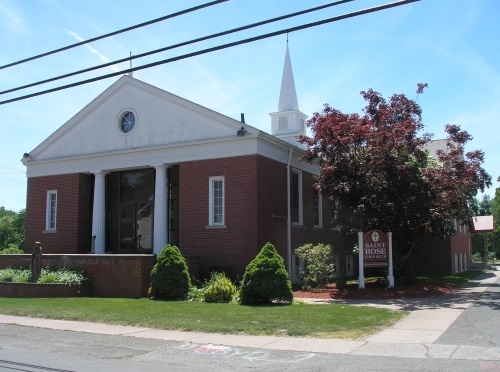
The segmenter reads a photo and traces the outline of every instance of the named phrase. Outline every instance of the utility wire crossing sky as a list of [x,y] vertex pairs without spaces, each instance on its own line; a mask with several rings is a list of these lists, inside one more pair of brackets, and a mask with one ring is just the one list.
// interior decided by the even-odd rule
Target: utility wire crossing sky
[[[328,6],[322,1],[257,0],[253,2],[235,0],[206,3],[190,0],[179,2],[150,0],[146,6],[125,0],[119,5],[90,0],[83,4],[54,0],[42,0],[30,4],[8,0],[0,0],[0,30],[4,36],[0,53],[0,67],[56,49],[75,40],[86,45],[0,70],[1,100],[8,101],[19,96],[5,90],[22,87],[22,95],[30,95],[41,91],[25,85],[84,70],[79,76],[65,78],[64,86],[90,79],[94,83],[57,91],[61,83],[47,82],[42,90],[56,90],[49,94],[0,105],[0,124],[4,130],[0,150],[1,205],[16,211],[25,207],[26,181],[20,158],[34,148],[111,84],[113,79],[98,81],[99,76],[125,73],[130,69],[130,56],[144,55],[134,77],[236,119],[244,111],[247,123],[270,133],[269,112],[276,112],[287,32],[298,30],[288,35],[300,110],[310,116],[326,103],[344,112],[360,112],[365,104],[358,92],[372,88],[387,97],[397,92],[414,99],[417,83],[428,83],[429,87],[419,98],[428,132],[435,133],[435,139],[444,138],[444,124],[459,124],[474,136],[470,150],[478,148],[486,152],[485,168],[495,180],[500,173],[498,142],[495,135],[499,117],[500,75],[499,71],[500,52],[495,47],[500,28],[496,15],[500,12],[500,3],[495,0],[426,0],[300,30],[300,26],[383,5],[380,0],[339,1],[337,6]],[[157,19],[159,14],[171,15],[212,3],[201,9],[88,43],[98,35],[106,35]],[[235,34],[225,32],[308,9],[322,6],[326,8],[260,26],[258,30],[242,30]],[[254,39],[257,34],[272,36],[241,45],[241,41]],[[211,51],[225,45],[226,49],[200,55],[199,51]],[[94,65],[98,69],[109,68],[109,74],[93,70]],[[166,47],[155,56],[145,54]],[[186,43],[196,39],[196,45]]]

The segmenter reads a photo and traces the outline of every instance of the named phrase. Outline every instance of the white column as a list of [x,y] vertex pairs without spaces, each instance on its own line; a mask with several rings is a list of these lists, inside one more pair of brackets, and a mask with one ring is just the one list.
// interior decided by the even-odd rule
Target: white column
[[169,231],[168,220],[168,187],[167,170],[170,166],[163,164],[153,165],[156,171],[155,184],[154,220],[153,252],[158,255],[168,243],[168,235]]
[[389,255],[388,259],[389,259],[388,265],[389,277],[389,288],[394,288],[394,284],[393,265],[392,238],[392,232],[388,232],[387,235],[388,235],[389,245]]
[[359,261],[359,274],[358,281],[359,281],[358,288],[360,289],[364,289],[365,287],[364,270],[363,253],[364,255],[363,242],[363,232],[359,231],[361,232],[358,232],[358,241]]
[[92,233],[94,245],[94,254],[105,254],[105,231],[106,227],[105,208],[105,176],[108,172],[98,171],[91,172],[95,175],[93,207],[92,226]]

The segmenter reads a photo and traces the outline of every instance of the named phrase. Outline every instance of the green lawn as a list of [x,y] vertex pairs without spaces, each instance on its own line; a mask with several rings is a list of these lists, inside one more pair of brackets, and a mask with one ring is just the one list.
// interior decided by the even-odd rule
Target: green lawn
[[469,270],[461,273],[457,273],[453,275],[449,276],[441,277],[419,277],[418,280],[427,280],[435,282],[449,284],[462,285],[466,283],[470,280],[484,273],[486,270],[482,270],[472,269],[474,270]]
[[224,333],[231,334],[264,335],[354,339],[372,334],[404,317],[406,313],[374,308],[351,306],[339,304],[319,305],[263,306],[245,306],[229,304],[206,303],[182,301],[154,301],[147,299],[72,298],[50,298],[36,299],[0,298],[0,313],[13,315],[119,324],[174,330]]
[[[431,282],[447,284],[462,285],[482,274],[486,271],[484,270],[473,269],[461,273],[457,273],[453,275],[442,277],[418,277],[416,281],[431,281]],[[364,281],[376,280],[380,280],[384,277],[366,277]],[[358,283],[358,279],[348,280],[347,283]]]

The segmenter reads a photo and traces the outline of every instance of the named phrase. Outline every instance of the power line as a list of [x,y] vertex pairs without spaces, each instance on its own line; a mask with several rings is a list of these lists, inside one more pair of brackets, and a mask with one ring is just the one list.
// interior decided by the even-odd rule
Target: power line
[[[13,170],[17,172],[25,173],[25,171],[14,168],[4,165],[0,164],[0,167],[3,167],[8,169]],[[5,174],[4,172],[3,174]]]
[[282,16],[243,26],[217,33],[168,46],[158,49],[133,56],[113,61],[103,64],[74,72],[32,83],[18,87],[9,89],[4,91],[0,91],[0,95],[20,90],[39,85],[54,81],[88,72],[109,66],[158,53],[188,45],[207,40],[226,35],[253,28],[285,19],[290,18],[330,7],[354,1],[355,0],[340,0],[331,3]]
[[322,20],[269,33],[242,40],[221,45],[182,55],[139,66],[125,70],[85,80],[30,94],[6,100],[0,102],[1,105],[41,95],[82,85],[131,72],[149,68],[200,55],[260,40],[288,33],[342,20],[387,9],[419,1],[421,0],[401,0],[395,2],[369,8]]
[[139,28],[182,15],[198,10],[215,5],[220,3],[230,1],[228,0],[217,0],[194,7],[187,9],[174,13],[155,19],[142,23],[119,30],[103,35],[96,37],[64,47],[47,52],[15,62],[0,66],[0,70],[27,62],[60,52],[95,41]]

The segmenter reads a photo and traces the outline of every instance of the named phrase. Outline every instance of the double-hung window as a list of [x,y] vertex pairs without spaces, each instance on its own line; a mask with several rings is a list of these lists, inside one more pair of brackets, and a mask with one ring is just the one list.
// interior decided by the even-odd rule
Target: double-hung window
[[322,218],[322,196],[319,191],[316,187],[313,187],[313,217],[314,227],[318,228],[322,228],[323,223]]
[[291,206],[291,211],[292,223],[296,225],[303,225],[302,208],[302,172],[294,170],[291,173],[291,183],[290,187],[291,191],[291,198],[290,202]]
[[45,231],[56,231],[57,211],[57,190],[51,190],[47,192],[46,211],[46,222]]
[[222,226],[225,224],[224,205],[224,176],[215,176],[209,178],[209,225],[214,226]]

